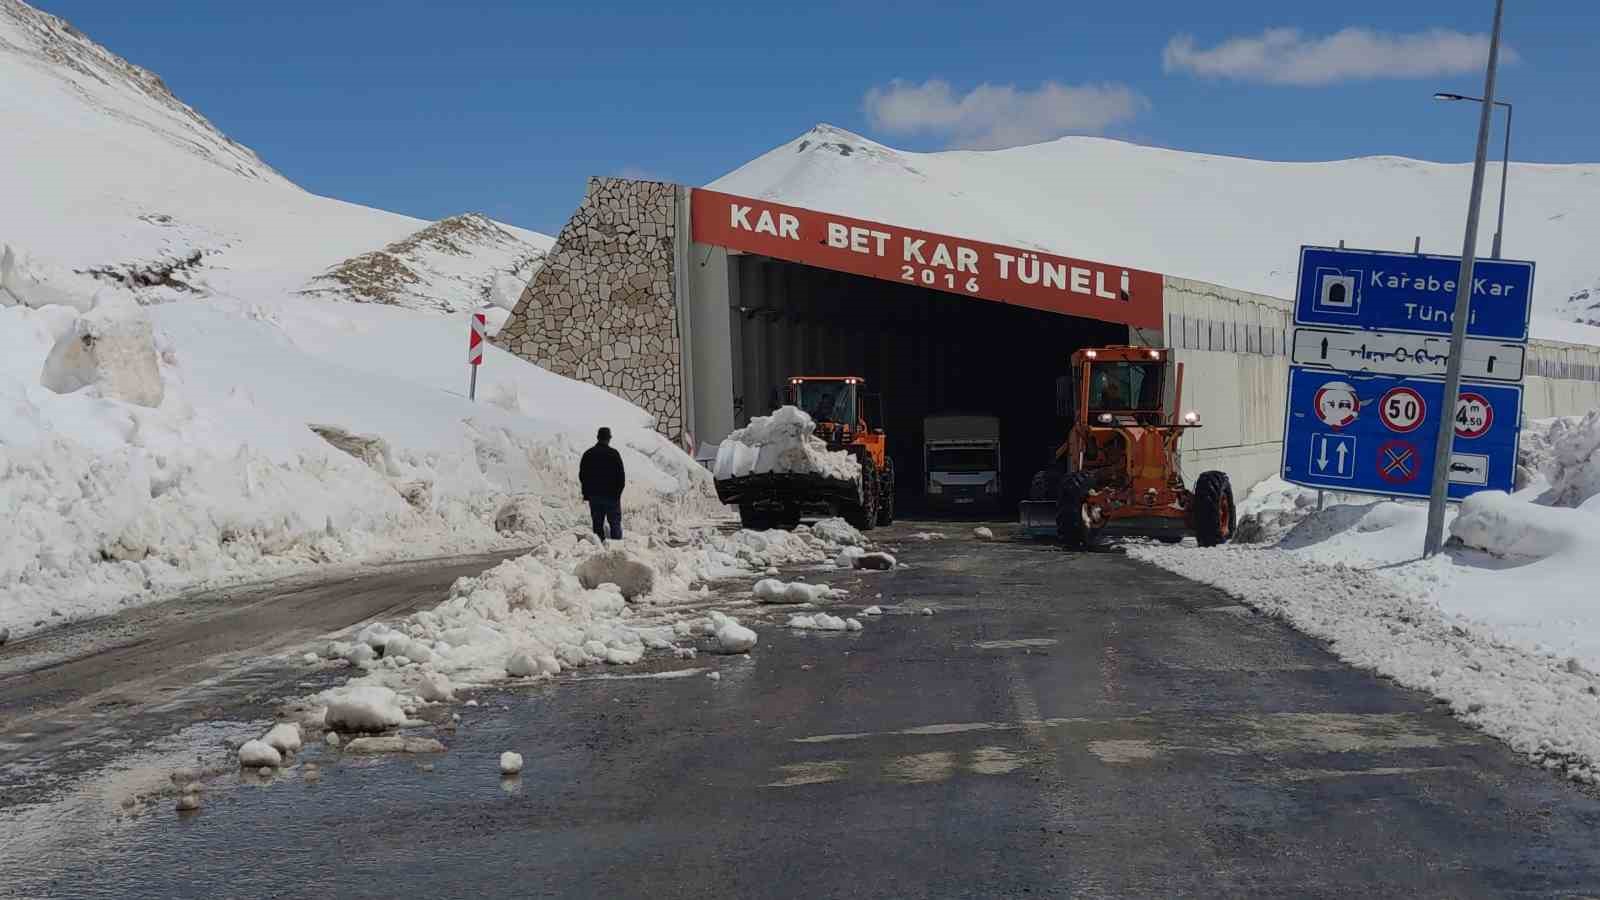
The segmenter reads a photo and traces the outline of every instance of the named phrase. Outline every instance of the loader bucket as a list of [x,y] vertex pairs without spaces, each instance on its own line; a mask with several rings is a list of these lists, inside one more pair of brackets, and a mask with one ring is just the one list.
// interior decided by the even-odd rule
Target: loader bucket
[[1057,512],[1058,506],[1055,501],[1041,500],[1022,501],[1019,507],[1019,520],[1022,533],[1025,538],[1036,539],[1053,539],[1057,537]]

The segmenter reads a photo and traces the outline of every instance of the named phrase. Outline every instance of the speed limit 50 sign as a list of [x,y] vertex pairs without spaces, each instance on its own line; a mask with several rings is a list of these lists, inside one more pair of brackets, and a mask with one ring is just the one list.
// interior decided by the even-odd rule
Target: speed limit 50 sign
[[1382,422],[1391,431],[1403,434],[1415,431],[1426,418],[1427,406],[1422,396],[1416,389],[1405,386],[1398,386],[1387,391],[1380,400],[1379,413]]

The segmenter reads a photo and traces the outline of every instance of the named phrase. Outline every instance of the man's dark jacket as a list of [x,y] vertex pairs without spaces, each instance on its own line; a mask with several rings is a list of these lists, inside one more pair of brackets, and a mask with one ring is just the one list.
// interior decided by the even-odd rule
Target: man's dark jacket
[[625,486],[625,474],[622,460],[618,451],[606,444],[597,444],[585,452],[581,458],[579,475],[583,498],[587,500],[619,499]]

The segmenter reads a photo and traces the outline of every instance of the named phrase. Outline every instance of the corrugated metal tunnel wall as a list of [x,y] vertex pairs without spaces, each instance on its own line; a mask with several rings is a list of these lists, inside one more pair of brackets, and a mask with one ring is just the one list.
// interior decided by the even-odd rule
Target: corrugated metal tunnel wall
[[1122,325],[1049,313],[754,256],[733,257],[733,343],[735,423],[740,426],[772,410],[776,394],[790,375],[861,375],[884,398],[891,453],[899,473],[900,501],[911,506],[922,491],[922,417],[936,412],[959,411],[1000,415],[1002,420],[1003,478],[1008,505],[1025,495],[1029,479],[1065,435],[1066,422],[1055,417],[1055,377],[1067,371],[1069,355],[1079,347],[1128,342],[1128,329]]

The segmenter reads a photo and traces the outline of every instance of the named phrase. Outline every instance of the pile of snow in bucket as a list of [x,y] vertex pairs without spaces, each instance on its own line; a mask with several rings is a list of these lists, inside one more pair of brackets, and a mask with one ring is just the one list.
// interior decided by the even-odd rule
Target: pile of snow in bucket
[[773,473],[816,475],[833,479],[854,480],[860,477],[860,465],[848,452],[828,450],[826,444],[814,434],[815,424],[809,415],[797,407],[784,406],[769,416],[753,418],[748,425],[729,434],[719,448],[713,469],[715,478],[719,480]]
[[1301,630],[1329,641],[1340,657],[1446,699],[1455,713],[1544,764],[1582,781],[1600,781],[1600,609],[1594,600],[1600,550],[1600,415],[1600,410],[1584,416],[1534,422],[1525,430],[1521,485],[1517,493],[1481,492],[1448,510],[1448,548],[1434,559],[1421,559],[1427,505],[1354,495],[1327,495],[1322,512],[1316,510],[1315,493],[1274,479],[1257,486],[1240,505],[1259,542],[1206,549],[1135,545],[1129,552],[1186,576],[1219,587],[1264,612],[1284,617]]

